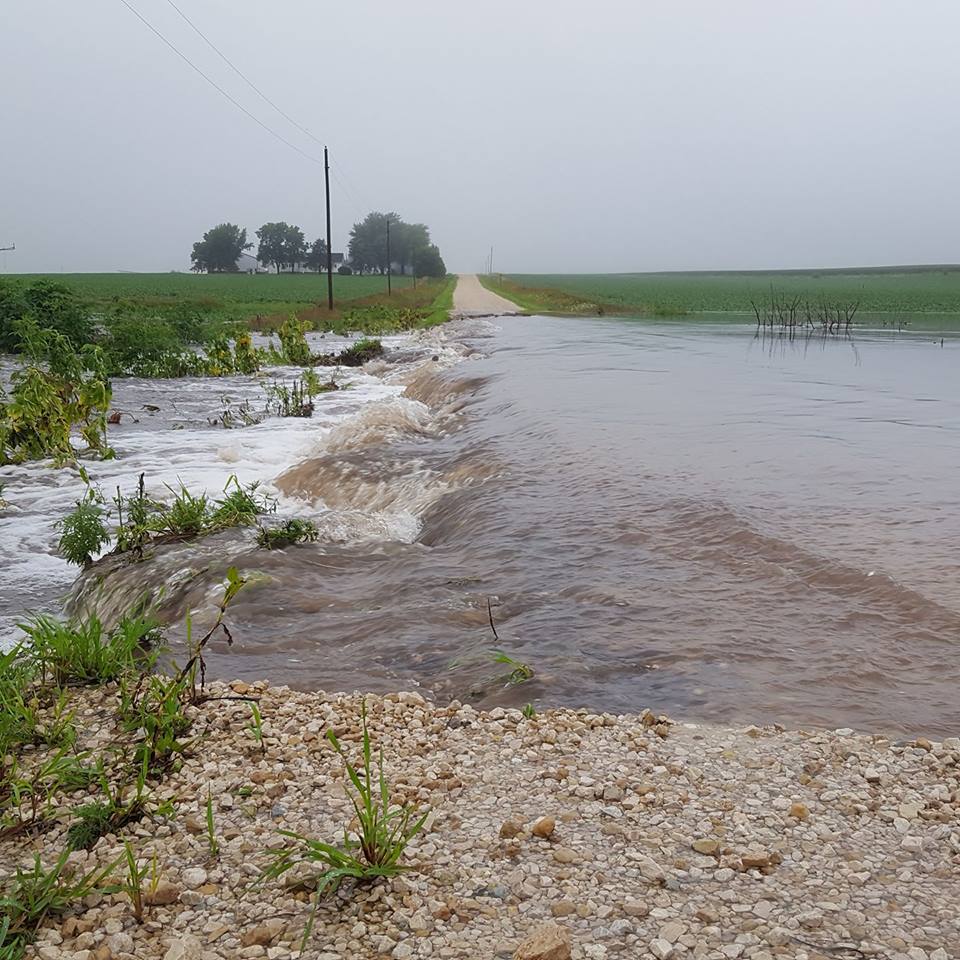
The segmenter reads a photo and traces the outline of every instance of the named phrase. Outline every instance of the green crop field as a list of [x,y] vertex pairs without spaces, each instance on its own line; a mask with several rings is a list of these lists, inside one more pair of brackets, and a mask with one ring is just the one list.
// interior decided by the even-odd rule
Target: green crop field
[[751,300],[760,303],[769,299],[771,291],[790,297],[797,295],[812,301],[858,302],[861,313],[916,317],[928,314],[927,326],[960,324],[960,265],[936,267],[904,267],[846,270],[760,272],[664,273],[557,275],[512,274],[493,277],[487,284],[531,308],[549,309],[554,298],[558,312],[579,300],[586,304],[602,304],[607,314],[621,306],[627,313],[660,316],[712,313],[752,313]]
[[[112,273],[105,274],[78,273],[41,275],[4,275],[5,279],[29,281],[44,278],[67,284],[93,306],[127,300],[144,307],[163,307],[175,304],[196,304],[225,319],[248,319],[257,315],[274,316],[327,302],[327,282],[325,274],[264,274]],[[346,276],[334,275],[334,291],[337,302],[351,300],[386,291],[386,278],[382,276]],[[412,283],[411,277],[393,277],[393,286],[399,289]]]

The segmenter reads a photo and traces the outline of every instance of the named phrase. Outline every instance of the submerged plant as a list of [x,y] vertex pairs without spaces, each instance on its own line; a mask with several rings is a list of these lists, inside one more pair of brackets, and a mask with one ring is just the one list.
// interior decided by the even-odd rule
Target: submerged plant
[[290,365],[305,365],[311,362],[310,350],[305,335],[307,328],[306,322],[302,321],[294,314],[290,314],[281,326],[278,332],[283,360]]
[[320,899],[325,892],[334,893],[344,879],[353,879],[360,882],[395,876],[407,868],[401,862],[408,843],[423,829],[428,813],[418,815],[417,809],[392,802],[384,768],[382,747],[379,752],[376,774],[373,769],[371,740],[367,725],[366,702],[361,709],[362,744],[360,768],[353,766],[332,730],[328,730],[325,736],[343,762],[352,791],[350,795],[356,818],[356,828],[344,828],[342,845],[336,846],[290,831],[279,831],[295,842],[271,853],[275,861],[262,874],[263,879],[277,879],[300,862],[320,864],[323,868],[301,946],[302,951],[310,937]]
[[257,535],[257,544],[259,548],[271,550],[281,549],[294,544],[309,542],[315,542],[319,536],[319,532],[316,526],[312,521],[295,518],[286,521],[278,527],[268,528],[261,527]]
[[512,685],[521,684],[530,680],[534,677],[534,670],[527,664],[517,660],[509,655],[504,651],[496,648],[492,653],[493,663],[504,664],[511,668],[509,673],[505,677],[505,682]]
[[88,489],[86,496],[77,502],[74,510],[57,523],[61,533],[58,545],[60,553],[70,563],[86,569],[92,564],[92,559],[111,539],[105,523],[105,515],[102,505],[102,498],[92,489]]

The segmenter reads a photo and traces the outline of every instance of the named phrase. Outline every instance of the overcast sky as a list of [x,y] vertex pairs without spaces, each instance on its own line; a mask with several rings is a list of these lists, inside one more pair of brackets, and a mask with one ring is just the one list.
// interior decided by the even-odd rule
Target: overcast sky
[[[960,5],[953,1],[681,0],[524,0],[375,2],[371,0],[175,0],[196,25],[285,112],[330,147],[334,160],[334,247],[343,249],[351,223],[373,208],[429,224],[451,270],[480,270],[492,244],[496,270],[526,272],[789,267],[960,261],[960,56]],[[6,272],[188,269],[191,245],[210,226],[228,219],[253,231],[267,219],[298,223],[312,239],[323,231],[322,169],[266,133],[186,65],[118,0],[1,0],[0,69],[3,93],[0,160],[0,247],[16,242],[16,253],[0,255]],[[322,148],[262,101],[179,17],[168,0],[128,0],[165,36],[261,121],[311,155]]]

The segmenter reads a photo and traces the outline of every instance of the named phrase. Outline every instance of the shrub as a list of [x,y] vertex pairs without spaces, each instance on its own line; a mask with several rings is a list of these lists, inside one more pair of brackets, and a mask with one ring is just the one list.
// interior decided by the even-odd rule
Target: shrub
[[260,357],[253,347],[250,333],[245,332],[237,335],[234,345],[234,367],[239,373],[249,374],[256,373],[260,366]]
[[382,355],[384,351],[381,341],[377,339],[363,338],[341,352],[337,355],[320,355],[314,358],[313,362],[318,365],[331,366],[343,366],[358,367],[375,358]]
[[292,365],[305,365],[310,363],[311,359],[310,350],[305,337],[307,326],[306,322],[302,321],[294,314],[290,315],[281,326],[278,333],[281,344],[281,353],[285,362]]
[[353,272],[352,268],[346,265],[341,265],[337,270],[337,274],[344,276],[350,276]]
[[81,500],[77,501],[75,509],[56,524],[61,531],[58,547],[61,554],[69,563],[85,568],[91,565],[93,555],[99,553],[102,547],[111,540],[104,519],[105,515],[99,498],[93,490],[88,490],[87,495]]
[[77,428],[90,449],[105,457],[114,455],[106,443],[106,418],[111,396],[103,355],[99,348],[88,345],[77,351],[65,336],[55,331],[42,331],[34,323],[24,322],[19,325],[24,351],[29,358],[28,364],[13,373],[11,394],[7,399],[0,391],[0,465],[50,457],[59,464],[75,460],[76,453],[71,442],[72,431]]

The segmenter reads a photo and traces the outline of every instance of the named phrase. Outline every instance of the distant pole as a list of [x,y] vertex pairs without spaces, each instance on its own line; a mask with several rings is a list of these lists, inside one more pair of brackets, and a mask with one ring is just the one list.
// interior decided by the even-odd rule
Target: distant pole
[[390,219],[388,215],[386,222],[386,243],[387,265],[387,279],[388,295],[392,295],[392,269],[391,260],[390,237]]
[[492,277],[493,271],[493,252],[494,248],[491,244],[489,258],[489,273]]
[[325,189],[326,203],[326,250],[328,298],[328,309],[333,311],[334,305],[332,270],[331,222],[330,193],[328,148],[324,146]]

